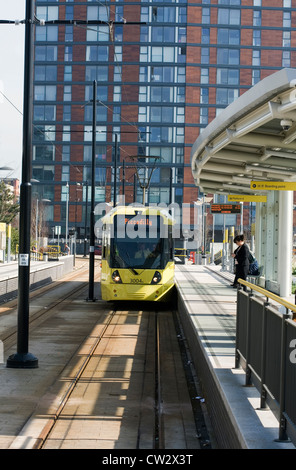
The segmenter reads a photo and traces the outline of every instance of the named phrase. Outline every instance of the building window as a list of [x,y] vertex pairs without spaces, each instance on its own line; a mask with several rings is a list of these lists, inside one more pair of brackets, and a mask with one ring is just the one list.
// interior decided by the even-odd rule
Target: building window
[[218,28],[217,43],[218,44],[240,45],[240,33],[239,29]]
[[57,59],[57,46],[36,46],[35,49],[35,61],[56,61]]
[[61,181],[64,181],[69,182],[70,178],[70,169],[69,165],[62,165],[62,168]]
[[261,30],[253,30],[253,46],[260,47],[261,45]]
[[181,123],[180,124],[185,122],[185,108],[183,107],[177,107],[176,110],[176,119],[177,123]]
[[119,65],[114,65],[114,82],[116,82],[121,81],[122,77],[122,67]]
[[36,11],[36,15],[39,20],[41,19],[46,20],[57,20],[58,18],[58,6],[37,6]]
[[259,10],[254,10],[253,13],[253,26],[261,26],[261,11]]
[[217,84],[222,85],[238,85],[239,83],[239,69],[218,68],[217,71]]
[[218,11],[218,24],[233,25],[240,25],[240,11],[239,9],[235,9],[219,8]]
[[100,42],[109,41],[109,27],[104,25],[92,25],[91,29],[87,29],[87,35],[86,40],[90,42]]
[[34,121],[55,121],[56,117],[56,106],[54,105],[35,105],[34,108]]
[[147,120],[147,107],[145,106],[139,106],[138,117],[139,122],[146,122]]
[[210,29],[208,28],[202,28],[201,41],[202,44],[210,44]]
[[173,23],[175,22],[176,14],[176,8],[174,7],[168,7],[170,6],[163,7],[153,6],[152,9],[152,21],[154,22],[169,23]]
[[105,6],[87,6],[87,19],[90,20],[95,20],[108,21],[109,19],[109,7]]
[[74,16],[74,6],[70,6],[68,5],[66,6],[65,15],[65,19],[69,20],[73,20]]
[[291,47],[291,32],[289,31],[283,31],[283,37],[282,46],[287,48]]
[[53,65],[36,65],[35,68],[35,72],[34,77],[35,81],[56,81],[57,79],[57,66]]
[[94,80],[101,81],[108,81],[108,66],[102,66],[104,65],[96,66],[89,65],[87,66],[86,67],[85,80],[87,81],[91,81],[93,82]]
[[255,66],[260,66],[261,55],[261,51],[257,50],[254,50],[252,53],[252,65]]
[[[97,99],[103,101],[107,101],[108,95],[108,86],[103,86],[101,85],[97,87]],[[88,102],[91,100],[92,100],[93,94],[93,87],[92,85],[88,85],[86,86],[85,87],[85,101]]]
[[283,12],[283,27],[286,28],[291,28],[291,13],[289,12]]
[[219,105],[226,106],[228,105],[236,99],[239,95],[239,91],[238,89],[230,88],[231,89],[225,88],[217,88],[216,93],[216,104]]
[[[148,80],[148,68],[144,66],[142,66],[140,67],[139,76],[139,81],[142,82],[147,82]],[[152,78],[151,79],[152,81]]]
[[37,145],[38,146],[33,146],[33,160],[36,161],[54,161],[55,155],[55,149],[54,145],[41,146]]
[[40,26],[36,25],[36,32],[35,36],[37,41],[57,42],[58,38],[58,27],[56,26]]
[[209,64],[209,59],[210,49],[208,48],[202,47],[201,50],[201,64]]
[[283,0],[283,7],[286,8],[291,8],[291,0]]
[[65,65],[64,70],[64,81],[67,82],[71,82],[72,80],[72,65]]
[[54,141],[55,139],[55,126],[38,125],[34,125],[33,128],[33,138],[34,142],[39,142]]
[[71,101],[72,99],[72,89],[71,85],[66,85],[64,86],[63,99],[65,101]]
[[208,123],[208,108],[202,107],[200,109],[200,124],[205,125],[209,124]]
[[86,49],[86,61],[95,62],[104,62],[108,61],[109,50],[108,46],[87,46]]
[[73,42],[73,26],[71,25],[65,25],[65,42]]
[[237,49],[217,48],[217,62],[218,64],[231,65],[239,65],[240,52],[239,49],[238,49]]
[[207,68],[201,68],[201,73],[200,82],[203,84],[208,84],[209,82],[209,69]]
[[260,70],[256,69],[255,69],[253,70],[252,71],[252,85],[254,85],[260,81]]
[[174,62],[174,47],[164,46],[165,47],[152,46],[151,49],[151,58],[152,62]]
[[290,51],[283,51],[282,56],[282,66],[285,67],[290,67],[291,63],[291,59],[290,55],[291,57]]
[[114,86],[113,93],[113,100],[114,102],[118,102],[121,101],[121,86]]
[[71,105],[64,105],[63,108],[63,121],[71,121]]
[[202,24],[210,24],[210,8],[203,7],[202,10]]
[[71,139],[71,130],[70,125],[64,125],[63,128],[62,138],[63,142],[70,141]]
[[141,7],[141,16],[140,18],[141,22],[147,22],[145,23],[149,22],[149,7]]
[[203,104],[208,104],[209,102],[209,89],[207,88],[201,88],[200,91],[200,103]]
[[65,46],[64,59],[65,62],[71,62],[73,58],[73,51],[72,46]]
[[62,148],[62,160],[63,162],[70,161],[70,145],[63,145]]

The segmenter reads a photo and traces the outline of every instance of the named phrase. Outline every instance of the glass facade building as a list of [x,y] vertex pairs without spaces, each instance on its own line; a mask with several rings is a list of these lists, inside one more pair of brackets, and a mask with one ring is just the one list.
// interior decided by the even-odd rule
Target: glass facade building
[[[75,226],[80,238],[84,238],[86,201],[90,195],[92,147],[93,81],[97,80],[95,203],[114,201],[114,159],[117,158],[117,201],[124,191],[126,203],[136,201],[143,202],[143,186],[150,184],[145,193],[145,203],[174,203],[192,205],[200,195],[193,182],[190,164],[191,147],[198,135],[217,114],[245,91],[266,76],[281,68],[295,66],[296,22],[296,0],[258,0],[150,1],[70,1],[36,0],[36,19],[45,21],[45,25],[35,24],[34,93],[33,179],[37,180],[33,189],[39,199],[45,198],[53,201],[45,206],[49,227],[61,226],[61,233],[65,235],[66,212],[69,208],[69,226]],[[67,24],[46,24],[46,20],[72,20]],[[88,25],[74,24],[77,19],[91,21]],[[228,223],[237,225],[235,220]]]

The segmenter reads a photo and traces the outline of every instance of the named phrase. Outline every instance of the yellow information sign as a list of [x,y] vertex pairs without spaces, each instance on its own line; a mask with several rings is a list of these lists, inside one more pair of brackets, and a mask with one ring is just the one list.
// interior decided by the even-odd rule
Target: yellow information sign
[[267,200],[267,196],[247,195],[228,195],[228,201],[248,202],[266,202]]
[[296,182],[286,182],[278,181],[280,182],[274,181],[251,181],[250,186],[251,189],[258,190],[283,190],[287,191],[291,190],[292,191],[296,191]]

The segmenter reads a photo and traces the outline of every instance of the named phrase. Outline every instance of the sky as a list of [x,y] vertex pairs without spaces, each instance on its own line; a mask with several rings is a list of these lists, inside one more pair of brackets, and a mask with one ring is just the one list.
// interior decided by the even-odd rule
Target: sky
[[[7,166],[13,168],[13,171],[8,171],[0,170],[0,178],[11,176],[21,179],[22,156],[23,94],[24,70],[24,43],[25,25],[12,25],[0,24],[0,167]],[[25,17],[25,0],[0,0],[0,20],[23,20]],[[3,93],[8,99],[4,98]]]

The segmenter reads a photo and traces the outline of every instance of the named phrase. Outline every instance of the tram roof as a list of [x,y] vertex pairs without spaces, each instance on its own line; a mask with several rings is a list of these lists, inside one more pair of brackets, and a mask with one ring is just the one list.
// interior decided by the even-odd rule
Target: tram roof
[[263,181],[296,181],[296,69],[283,69],[262,80],[242,95],[221,112],[201,133],[194,143],[191,153],[191,166],[195,184],[205,193],[240,194],[258,194],[263,193],[250,188],[250,182],[254,180]]
[[112,224],[113,222],[114,216],[119,215],[135,215],[133,216],[142,215],[149,216],[154,215],[152,216],[158,215],[162,216],[167,222],[169,224],[174,224],[175,222],[173,218],[168,211],[164,208],[159,207],[155,206],[145,206],[138,204],[132,204],[125,206],[119,205],[111,209],[102,219],[102,223]]

